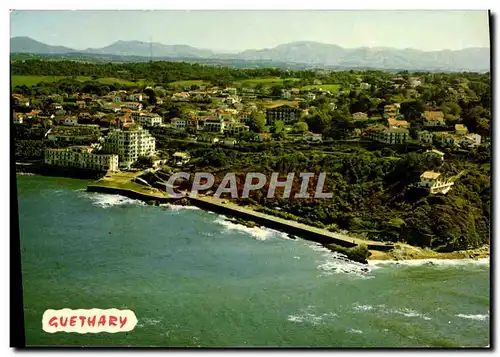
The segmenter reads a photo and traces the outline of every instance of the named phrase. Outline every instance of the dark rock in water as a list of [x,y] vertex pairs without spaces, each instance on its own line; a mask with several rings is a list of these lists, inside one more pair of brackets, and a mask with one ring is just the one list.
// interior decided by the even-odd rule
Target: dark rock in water
[[293,239],[291,240],[295,240],[298,238],[294,235],[290,234],[288,234],[288,238]]
[[365,272],[369,272],[369,269],[367,268],[362,268],[361,271]]
[[148,205],[155,205],[156,203],[156,201],[154,200],[150,200],[146,202]]

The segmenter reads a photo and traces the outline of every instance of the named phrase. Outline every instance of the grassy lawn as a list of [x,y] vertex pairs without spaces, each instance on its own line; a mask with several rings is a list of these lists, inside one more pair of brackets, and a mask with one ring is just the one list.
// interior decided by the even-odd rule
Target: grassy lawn
[[169,83],[168,86],[175,87],[182,87],[194,85],[199,85],[197,86],[205,85],[209,85],[211,84],[202,80],[185,80],[183,81],[178,81]]
[[[52,82],[67,78],[68,79],[72,77],[64,76],[48,76],[12,75],[12,87],[23,85],[29,86],[33,86],[43,81],[48,82]],[[128,86],[135,86],[139,85],[152,83],[145,80],[138,80],[137,83],[127,80],[117,78],[107,77],[105,78],[99,78],[95,80],[103,84],[116,84],[114,83],[122,84]],[[75,76],[76,80],[83,82],[92,80],[92,78],[87,76]]]
[[[262,84],[264,86],[282,85],[285,79],[284,79],[277,77],[264,77],[260,78],[256,78],[237,81],[234,82],[234,85],[240,87],[254,87],[258,84]],[[285,80],[288,80],[293,81],[297,81],[300,79],[294,78],[289,78]]]
[[336,93],[338,89],[339,89],[341,85],[339,84],[323,84],[319,85],[310,85],[302,87],[301,90],[309,90],[317,88],[321,88],[321,89],[326,91],[327,90],[333,93]]

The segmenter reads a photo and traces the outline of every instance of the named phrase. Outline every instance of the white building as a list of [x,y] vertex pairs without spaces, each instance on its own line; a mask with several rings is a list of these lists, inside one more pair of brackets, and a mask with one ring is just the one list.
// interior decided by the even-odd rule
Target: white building
[[430,150],[428,150],[424,153],[429,154],[434,154],[438,156],[439,158],[440,156],[441,161],[444,161],[444,155],[446,155],[442,152],[438,150],[434,149]]
[[133,125],[122,129],[113,129],[108,135],[105,140],[104,149],[119,156],[121,167],[130,167],[140,156],[150,157],[155,154],[155,138],[150,135],[149,131],[138,125]]
[[471,133],[459,139],[458,144],[461,146],[469,148],[476,147],[480,145],[481,143],[481,137],[480,135],[475,133]]
[[322,135],[320,134],[315,134],[311,132],[308,132],[303,135],[303,139],[307,142],[312,143],[322,143]]
[[162,123],[162,117],[157,114],[153,113],[145,113],[135,112],[131,114],[131,115],[134,120],[141,125],[148,127],[160,126]]
[[119,163],[118,159],[118,155],[102,154],[96,154],[92,153],[92,148],[87,146],[75,146],[65,149],[46,149],[44,153],[44,160],[45,164],[66,167],[74,167],[84,169],[103,171],[117,171]]
[[135,94],[131,94],[126,98],[130,101],[135,102],[142,102],[143,98],[143,95],[139,93],[133,93]]
[[142,110],[143,106],[142,103],[134,102],[124,102],[126,103],[122,103],[121,107],[124,108],[126,108],[134,110]]
[[221,117],[219,118],[212,118],[205,120],[203,130],[208,132],[212,132],[223,133],[225,127],[225,123],[223,118]]
[[441,174],[433,171],[425,171],[420,177],[420,181],[419,186],[425,188],[429,189],[430,193],[439,193],[446,194],[451,188],[454,184],[454,182],[447,180],[440,179]]
[[310,92],[309,91],[306,95],[306,98],[309,100],[314,100],[316,99],[316,95],[314,93]]
[[367,131],[367,137],[375,141],[390,144],[402,144],[406,142],[409,137],[409,133],[408,129],[403,128],[399,128],[375,127]]
[[428,144],[432,144],[433,142],[433,138],[434,136],[432,132],[426,131],[420,131],[418,132],[417,133],[418,141],[421,143]]
[[187,120],[182,118],[181,118],[176,117],[171,119],[171,128],[178,130],[185,130],[187,124]]
[[78,119],[75,117],[72,118],[71,117],[65,118],[61,125],[69,125],[73,126],[78,125]]

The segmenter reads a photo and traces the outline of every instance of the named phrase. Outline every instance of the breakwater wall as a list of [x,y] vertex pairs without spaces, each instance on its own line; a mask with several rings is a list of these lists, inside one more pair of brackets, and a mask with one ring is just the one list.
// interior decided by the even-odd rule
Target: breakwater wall
[[113,194],[119,194],[131,198],[149,202],[154,201],[158,203],[179,203],[188,202],[197,207],[217,213],[254,222],[259,225],[284,232],[304,239],[322,244],[335,244],[349,248],[365,243],[370,250],[388,251],[394,248],[393,244],[388,245],[376,242],[367,242],[359,239],[343,236],[324,230],[259,212],[254,211],[241,207],[233,205],[227,205],[204,198],[200,197],[195,197],[173,198],[157,196],[153,194],[142,193],[134,190],[111,187],[95,185],[90,184],[86,191]]

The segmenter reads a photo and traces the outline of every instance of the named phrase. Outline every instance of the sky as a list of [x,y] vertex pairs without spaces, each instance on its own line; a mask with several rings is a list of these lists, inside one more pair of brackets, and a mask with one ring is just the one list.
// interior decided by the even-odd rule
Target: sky
[[401,11],[371,10],[338,11],[330,10],[269,10],[265,11],[247,10],[193,10],[189,11],[175,10],[101,10],[97,11],[83,10],[75,11],[61,10],[11,11],[11,37],[26,36],[50,45],[60,45],[76,49],[97,48],[106,46],[120,40],[154,41],[169,45],[181,44],[223,52],[234,52],[249,49],[262,49],[296,41],[313,41],[337,45],[347,48],[364,47],[379,47],[412,48],[427,51],[450,49],[455,50],[471,47],[489,47],[489,24],[487,11],[481,10],[460,11],[456,10],[409,10]]

